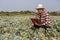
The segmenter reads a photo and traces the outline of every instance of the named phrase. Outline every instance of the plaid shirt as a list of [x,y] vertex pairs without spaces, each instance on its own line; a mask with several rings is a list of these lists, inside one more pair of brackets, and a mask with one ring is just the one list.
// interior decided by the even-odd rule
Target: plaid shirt
[[51,21],[49,17],[48,13],[44,13],[43,16],[42,14],[40,18],[40,14],[37,14],[36,17],[37,19],[41,20],[42,24],[40,25],[44,25],[51,26]]

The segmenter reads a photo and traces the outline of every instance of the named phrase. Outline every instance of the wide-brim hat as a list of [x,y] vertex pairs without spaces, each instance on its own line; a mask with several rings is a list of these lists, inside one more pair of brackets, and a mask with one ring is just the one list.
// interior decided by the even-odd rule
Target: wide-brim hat
[[41,4],[37,4],[39,5],[35,8],[38,9],[42,9],[40,8],[44,9],[43,5]]

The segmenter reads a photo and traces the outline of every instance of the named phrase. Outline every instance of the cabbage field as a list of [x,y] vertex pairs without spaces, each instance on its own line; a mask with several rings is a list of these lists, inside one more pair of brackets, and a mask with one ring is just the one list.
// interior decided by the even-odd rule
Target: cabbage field
[[[32,23],[30,19],[30,18],[34,18],[36,16],[30,15],[22,15],[20,16],[0,16],[0,40],[29,40],[31,29],[28,29],[29,25]],[[48,35],[44,33],[44,29],[42,28],[39,29],[40,34],[38,36],[35,32],[34,35],[33,40],[60,40],[60,16],[50,16],[50,18],[52,22],[52,28],[50,30],[48,27],[48,32],[49,34]]]

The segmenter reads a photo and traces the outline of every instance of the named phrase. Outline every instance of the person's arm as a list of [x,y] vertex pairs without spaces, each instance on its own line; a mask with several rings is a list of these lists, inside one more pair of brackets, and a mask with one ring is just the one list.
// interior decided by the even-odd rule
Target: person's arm
[[36,25],[40,26],[42,25],[35,22],[34,24],[32,23],[28,28],[30,29],[34,26],[32,25]]
[[49,14],[47,14],[45,18],[45,25],[51,26],[52,25],[51,22],[52,24],[51,20],[49,16]]

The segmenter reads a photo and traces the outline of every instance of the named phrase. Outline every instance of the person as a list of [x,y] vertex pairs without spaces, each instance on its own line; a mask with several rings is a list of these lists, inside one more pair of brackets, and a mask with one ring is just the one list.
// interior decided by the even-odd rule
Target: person
[[[52,25],[51,22],[49,15],[45,10],[45,9],[42,4],[38,4],[38,7],[37,5],[36,9],[38,12],[36,16],[37,17],[35,18],[40,20],[40,24],[34,23],[33,23],[27,28],[31,29],[35,29],[34,28],[36,29],[43,28],[45,29],[45,33],[47,33],[47,28],[51,28]],[[39,33],[38,31],[37,34]]]

